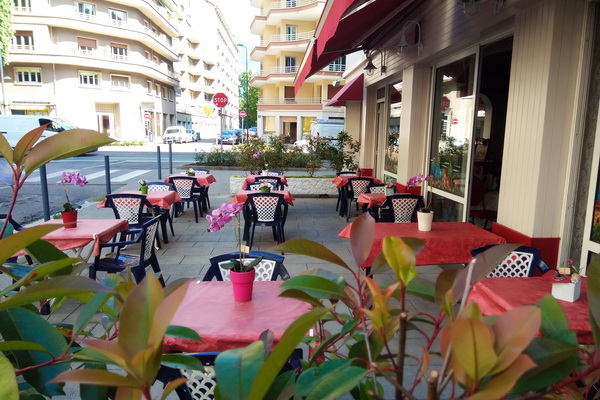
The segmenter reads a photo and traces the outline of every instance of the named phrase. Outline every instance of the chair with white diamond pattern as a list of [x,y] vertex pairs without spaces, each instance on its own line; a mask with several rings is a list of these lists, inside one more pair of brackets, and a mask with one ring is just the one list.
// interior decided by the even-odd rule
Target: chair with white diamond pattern
[[[132,194],[120,193],[118,194],[110,194],[106,196],[106,200],[105,207],[111,207],[114,213],[115,218],[127,220],[129,224],[129,229],[139,229],[146,222],[158,215],[154,206],[147,200],[146,195],[138,194]],[[157,246],[160,247],[160,241],[157,236]]]
[[[491,278],[500,277],[530,277],[534,275],[536,268],[540,270],[540,275],[546,272],[550,269],[541,258],[539,249],[526,246],[521,246],[514,250],[496,267],[486,276]],[[473,257],[490,248],[496,245],[489,245],[470,250]]]
[[[243,255],[244,260],[253,260],[259,257],[262,257],[261,261],[253,268],[256,270],[255,281],[274,281],[278,279],[285,280],[289,279],[290,275],[283,264],[284,260],[283,256],[271,253],[258,251],[252,251]],[[210,258],[210,266],[207,272],[203,278],[203,281],[217,280],[218,281],[230,281],[230,270],[221,267],[233,259],[237,260],[241,257],[239,252],[231,252]]]
[[[185,176],[187,177],[169,177],[169,183],[173,184],[177,192],[182,199],[184,204],[192,204],[194,209],[196,223],[198,223],[198,210],[200,210],[200,216],[203,217],[202,196],[202,186],[197,181],[195,177]],[[178,211],[183,212],[183,204]]]
[[274,190],[285,190],[284,186],[279,176],[256,176],[254,182],[266,182],[274,184],[276,189]]
[[[153,182],[148,182],[148,192],[172,191],[176,191],[174,187],[171,183],[159,181]],[[178,204],[174,204],[169,210],[160,208],[159,211],[161,214],[165,215],[170,227],[173,236],[174,236],[173,217],[174,211],[178,206]],[[165,224],[163,224],[163,236],[166,237],[166,233]]]
[[268,226],[272,227],[273,234],[273,238],[278,244],[285,241],[284,228],[288,206],[284,199],[284,195],[279,193],[266,192],[262,193],[253,193],[249,194],[246,203],[251,224],[251,233],[246,244],[251,247],[253,242],[256,226]]
[[[349,221],[350,213],[350,208],[352,201],[356,202],[360,194],[366,193],[367,189],[373,182],[374,178],[357,177],[355,178],[349,178],[347,183],[345,187],[345,194],[346,204],[344,208],[346,215],[347,222]],[[356,203],[356,209],[358,213],[358,203]]]
[[416,214],[418,209],[424,206],[422,195],[406,194],[396,194],[387,197],[386,201],[379,210],[378,215],[375,215],[376,222],[386,222],[407,223],[416,221]]

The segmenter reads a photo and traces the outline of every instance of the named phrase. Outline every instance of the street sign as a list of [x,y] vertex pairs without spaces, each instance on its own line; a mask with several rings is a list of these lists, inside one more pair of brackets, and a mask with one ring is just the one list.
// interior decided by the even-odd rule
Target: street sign
[[151,118],[151,114],[148,112],[144,112],[143,116],[145,120],[149,120]]
[[247,116],[247,113],[244,111],[240,111],[240,117],[243,118]]
[[226,94],[222,93],[217,93],[213,98],[213,102],[217,107],[221,108],[225,107],[228,103],[228,98]]

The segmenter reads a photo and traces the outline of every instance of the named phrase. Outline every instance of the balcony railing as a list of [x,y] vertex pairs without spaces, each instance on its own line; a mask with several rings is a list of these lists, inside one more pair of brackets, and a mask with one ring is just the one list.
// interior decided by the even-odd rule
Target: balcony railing
[[260,105],[292,105],[290,104],[299,105],[319,105],[323,104],[321,97],[299,97],[295,98],[259,98],[258,103]]
[[281,1],[276,1],[271,3],[271,9],[282,9],[300,7],[312,4],[317,2],[317,0],[279,0]]
[[[297,74],[299,66],[285,66],[283,67],[276,67],[266,68],[260,71],[261,72],[257,75],[261,77],[266,77],[270,75],[277,74]],[[332,63],[320,71],[335,72],[344,72],[346,69],[346,64]]]
[[307,40],[313,37],[315,31],[314,30],[295,34],[289,34],[271,35],[270,40],[263,40],[259,43],[261,47],[266,47],[269,43],[278,42],[289,42],[296,41]]

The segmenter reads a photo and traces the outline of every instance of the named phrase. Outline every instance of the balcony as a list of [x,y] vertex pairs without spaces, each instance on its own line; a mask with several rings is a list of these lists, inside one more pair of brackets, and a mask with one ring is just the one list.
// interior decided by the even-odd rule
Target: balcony
[[[293,82],[296,74],[298,72],[299,66],[289,66],[285,67],[277,67],[262,69],[259,74],[253,77],[251,81],[251,86],[260,87],[266,84],[273,84],[285,82]],[[339,79],[344,71],[346,70],[346,64],[333,63],[306,79],[306,82],[312,82],[325,79],[328,80],[332,80]]]
[[321,97],[299,97],[297,98],[259,98],[258,105],[320,105],[324,104],[322,101]]
[[255,34],[259,34],[266,25],[277,25],[283,20],[308,21],[317,21],[319,18],[326,2],[325,0],[281,0],[271,3],[270,8],[261,9],[261,14],[255,17],[250,25],[251,33]]
[[296,34],[288,34],[272,35],[269,39],[261,41],[259,46],[254,47],[250,54],[250,58],[255,61],[259,61],[266,55],[275,55],[281,52],[293,52],[304,53],[310,40],[314,35],[314,30],[309,31]]

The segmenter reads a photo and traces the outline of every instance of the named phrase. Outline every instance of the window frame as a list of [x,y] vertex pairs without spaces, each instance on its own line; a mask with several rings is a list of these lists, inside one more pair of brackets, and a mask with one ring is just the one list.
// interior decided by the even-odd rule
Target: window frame
[[[97,71],[82,70],[78,70],[79,87],[84,88],[89,88],[100,89],[101,87],[102,77],[102,73]],[[95,84],[86,83],[82,82],[82,77],[84,77],[85,76],[89,78],[90,77],[94,77]]]
[[[34,85],[39,86],[43,84],[42,75],[42,67],[15,67],[14,70],[15,79],[14,81],[15,85]],[[31,76],[32,71],[33,73],[34,71],[39,78],[39,81],[24,81],[19,79],[19,73],[23,72],[27,72]]]
[[[118,91],[131,91],[131,77],[127,75],[115,74],[110,74],[110,86],[111,90]],[[126,87],[120,86],[114,86],[113,83],[113,78],[121,78],[125,79],[120,82],[122,82],[127,81],[127,85]]]

